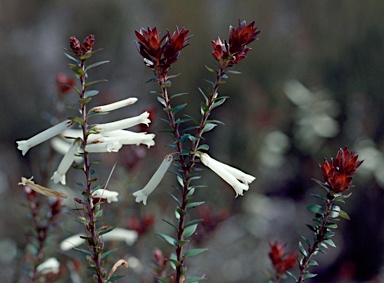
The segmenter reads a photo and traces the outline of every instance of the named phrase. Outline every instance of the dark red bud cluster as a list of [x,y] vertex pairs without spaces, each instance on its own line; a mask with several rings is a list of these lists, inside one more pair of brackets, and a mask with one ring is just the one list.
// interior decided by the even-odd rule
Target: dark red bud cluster
[[75,37],[70,37],[70,47],[74,54],[79,58],[88,53],[91,52],[94,46],[95,39],[94,35],[91,34],[84,39],[83,43],[79,43],[81,42]]
[[223,43],[219,37],[216,41],[212,41],[212,45],[213,49],[212,53],[214,57],[219,63],[222,68],[230,67],[236,64],[240,61],[247,57],[246,55],[250,49],[247,45],[257,39],[257,36],[261,31],[254,27],[255,21],[254,21],[247,25],[245,21],[241,22],[239,19],[239,24],[236,29],[231,26],[230,27],[229,42],[225,41]]
[[269,244],[270,249],[269,256],[272,262],[273,267],[276,273],[277,277],[281,277],[285,272],[293,267],[297,262],[295,255],[293,252],[285,253],[285,245],[282,244],[277,241],[276,240],[273,244]]
[[135,31],[135,34],[138,40],[136,43],[137,48],[140,54],[144,57],[144,61],[147,66],[153,69],[159,78],[165,78],[172,64],[176,62],[181,50],[188,45],[186,43],[189,38],[188,35],[189,30],[182,28],[180,31],[177,26],[175,32],[171,35],[169,30],[166,35],[159,39],[159,34],[156,27],[152,29],[148,27],[147,29],[142,28],[140,31]]
[[322,171],[324,179],[328,188],[335,193],[340,193],[351,188],[352,176],[356,172],[357,168],[361,165],[363,161],[358,161],[358,155],[355,154],[355,152],[350,152],[346,146],[343,150],[340,148],[335,159],[332,158],[330,163],[326,160],[328,159],[324,159],[324,162],[320,167]]

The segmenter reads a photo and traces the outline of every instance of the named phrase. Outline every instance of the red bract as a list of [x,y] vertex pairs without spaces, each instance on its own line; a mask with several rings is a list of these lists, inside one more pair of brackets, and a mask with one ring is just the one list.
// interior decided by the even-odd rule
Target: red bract
[[168,30],[166,35],[159,39],[159,35],[156,26],[152,29],[148,27],[146,31],[143,27],[140,31],[134,31],[138,40],[136,43],[137,48],[140,54],[144,57],[146,65],[154,70],[157,76],[161,78],[165,78],[172,64],[176,62],[180,53],[180,50],[187,46],[186,42],[189,39],[188,34],[189,30],[182,28],[180,31],[177,26],[175,32],[171,35]]
[[273,266],[273,267],[276,272],[277,277],[281,277],[285,272],[286,271],[290,269],[295,265],[297,261],[295,257],[293,252],[291,252],[287,254],[285,254],[285,246],[280,243],[276,241],[273,244],[269,243],[270,249],[269,256],[272,262]]
[[325,181],[327,186],[332,192],[336,193],[340,193],[347,190],[351,187],[352,175],[356,172],[357,168],[361,165],[363,161],[358,161],[358,156],[354,152],[350,152],[346,146],[344,149],[340,149],[337,154],[336,159],[331,159],[330,164],[325,158],[323,165],[320,165],[323,175]]
[[247,25],[245,21],[241,22],[239,21],[239,25],[236,29],[231,26],[230,27],[229,44],[224,40],[224,44],[219,37],[216,41],[212,41],[212,45],[213,49],[212,53],[214,57],[219,63],[222,68],[230,67],[237,63],[241,60],[245,58],[250,48],[246,46],[248,44],[256,40],[257,36],[261,31],[254,27],[255,21]]

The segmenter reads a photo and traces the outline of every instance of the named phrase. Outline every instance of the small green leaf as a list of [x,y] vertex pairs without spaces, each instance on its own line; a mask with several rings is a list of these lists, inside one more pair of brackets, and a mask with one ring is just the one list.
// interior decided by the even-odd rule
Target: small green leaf
[[218,73],[213,69],[211,68],[206,65],[205,66],[205,67],[208,71],[214,73]]
[[90,251],[78,248],[74,248],[72,249],[78,251],[87,255],[93,256],[93,255]]
[[79,104],[83,104],[81,105],[89,103],[92,99],[93,98],[90,97],[81,99],[78,100]]
[[187,203],[186,208],[187,210],[195,207],[199,206],[205,202],[193,202],[188,204]]
[[100,236],[109,232],[113,230],[114,228],[115,230],[115,227],[107,226],[103,226],[99,228],[98,231],[98,236]]
[[172,95],[170,98],[171,99],[176,98],[174,97],[178,97],[189,93],[183,92],[185,93],[180,93]]
[[309,240],[303,235],[300,233],[299,234],[300,236],[309,247],[311,245]]
[[207,250],[206,248],[202,248],[198,249],[192,249],[188,250],[185,254],[184,252],[184,257],[188,257],[195,256]]
[[157,233],[157,235],[164,239],[166,241],[173,246],[176,246],[176,240],[173,238],[167,235],[161,233]]
[[308,278],[312,278],[318,275],[316,274],[314,274],[308,273],[304,275],[303,278],[308,279]]
[[205,220],[203,219],[194,219],[196,220],[192,220],[186,223],[185,226],[186,227],[199,223]]
[[105,252],[101,255],[101,259],[105,259],[106,258],[118,249],[112,249],[114,250],[110,250],[106,252]]
[[78,117],[69,117],[67,118],[75,123],[77,123],[81,125],[82,124],[84,120],[82,118]]
[[208,106],[204,103],[202,101],[201,105],[201,109],[202,113],[206,113],[210,111],[209,110]]
[[296,281],[297,281],[297,277],[292,273],[288,271],[285,271],[288,275]]
[[99,210],[99,212],[98,210],[95,216],[97,218],[101,217],[103,214],[103,210]]
[[307,256],[307,252],[304,248],[300,240],[299,243],[299,249],[302,255],[306,257]]
[[170,195],[178,204],[179,205],[181,206],[181,203],[179,199],[176,199],[178,198],[171,193],[169,193]]
[[318,266],[318,263],[317,262],[313,260],[309,260],[307,264],[309,266]]
[[175,228],[176,232],[178,229],[178,228],[170,222],[164,219],[161,220],[168,224],[174,228]]
[[315,213],[323,214],[324,212],[324,208],[322,206],[318,205],[311,205],[307,206],[307,209],[312,212]]
[[84,97],[87,98],[97,95],[99,92],[98,90],[91,90],[87,91],[84,93]]
[[108,282],[112,282],[124,277],[126,276],[124,275],[116,275],[111,277],[110,277],[107,282],[108,283]]
[[208,151],[209,149],[209,145],[205,144],[203,144],[199,146],[198,149],[199,150],[203,150]]
[[88,82],[84,84],[84,87],[87,87],[94,84],[101,82],[106,82],[109,80],[104,79],[103,80],[99,80]]
[[184,229],[183,233],[183,237],[186,238],[187,238],[194,234],[196,230],[198,225],[196,224],[189,226]]
[[166,103],[164,99],[165,98],[159,97],[161,96],[157,96],[157,100],[165,107],[167,107]]
[[80,61],[79,60],[68,54],[64,52],[65,55],[70,59],[76,63],[78,63],[79,65]]
[[175,114],[185,107],[187,104],[188,103],[183,103],[185,104],[179,105],[171,109],[171,111],[174,115]]
[[334,241],[330,239],[327,239],[323,241],[330,246],[334,247],[335,249],[336,247],[336,246],[334,242],[332,242]]
[[212,109],[217,107],[221,105],[226,101],[226,97],[219,97],[221,98],[217,98],[216,102],[212,105]]
[[310,195],[316,198],[320,199],[326,202],[327,200],[328,199],[318,194],[312,194]]
[[77,67],[79,66],[73,64],[69,64],[70,69],[74,72],[76,76],[81,77],[85,75],[84,69],[83,71],[80,67]]
[[225,71],[232,74],[240,75],[238,74],[241,74],[241,72],[234,70],[229,70],[231,69]]
[[198,89],[203,96],[205,100],[206,104],[204,105],[208,104],[208,100],[209,101],[206,95],[202,89],[200,88],[198,88]]
[[339,215],[341,217],[345,219],[350,220],[350,218],[348,214],[342,210],[340,210]]
[[97,62],[92,64],[87,67],[86,67],[85,71],[88,71],[90,69],[103,64],[108,63],[110,62],[108,61],[99,61],[101,62]]
[[202,133],[204,133],[210,131],[216,127],[218,125],[211,123],[207,123],[204,127],[202,131]]

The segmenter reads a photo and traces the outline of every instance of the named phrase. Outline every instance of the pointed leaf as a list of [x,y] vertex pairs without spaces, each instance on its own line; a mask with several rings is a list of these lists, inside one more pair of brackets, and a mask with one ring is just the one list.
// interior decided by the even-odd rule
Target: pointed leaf
[[203,277],[192,277],[190,278],[189,278],[182,282],[185,283],[191,283],[198,282],[206,279]]
[[176,106],[174,109],[173,107],[171,111],[174,115],[175,114],[185,107],[187,104],[188,103],[184,103],[184,104]]
[[184,257],[188,257],[195,256],[207,250],[206,248],[201,248],[197,249],[192,249],[188,250],[185,254],[184,252]]
[[307,209],[312,212],[315,213],[323,214],[324,212],[324,208],[322,206],[318,205],[311,205],[307,206]]
[[183,233],[183,237],[186,238],[187,238],[194,234],[196,230],[198,225],[196,224],[189,226],[184,229]]
[[110,62],[108,61],[99,61],[101,62],[97,62],[92,64],[87,67],[86,67],[85,71],[88,71],[90,69],[103,64],[108,63]]
[[166,241],[173,246],[176,246],[176,240],[173,238],[167,235],[161,233],[157,233],[157,235],[164,239]]

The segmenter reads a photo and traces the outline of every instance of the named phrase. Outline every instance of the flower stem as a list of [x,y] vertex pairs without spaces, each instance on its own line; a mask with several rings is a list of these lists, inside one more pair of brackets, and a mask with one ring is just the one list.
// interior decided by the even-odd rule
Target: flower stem
[[335,198],[331,196],[327,198],[323,219],[316,233],[316,238],[313,244],[309,247],[307,251],[307,255],[303,257],[299,263],[299,267],[300,273],[298,278],[296,282],[301,283],[305,281],[307,272],[307,268],[310,266],[309,263],[313,255],[318,251],[319,247],[324,240],[326,240],[327,235],[326,234],[328,229],[327,226],[331,217],[332,208],[335,203]]

